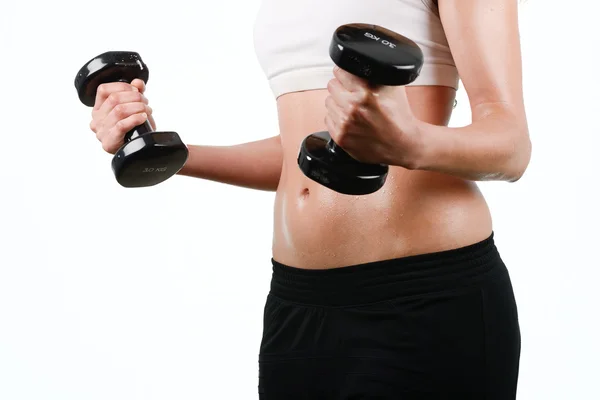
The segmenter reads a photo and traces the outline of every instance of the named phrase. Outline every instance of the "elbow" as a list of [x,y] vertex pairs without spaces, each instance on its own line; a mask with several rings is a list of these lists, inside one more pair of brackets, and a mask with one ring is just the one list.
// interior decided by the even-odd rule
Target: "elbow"
[[524,175],[530,163],[532,152],[532,144],[527,128],[519,136],[518,140],[516,140],[509,158],[509,166],[508,170],[512,172],[508,173],[509,178],[507,182],[514,183],[520,180]]
[[497,130],[501,138],[496,144],[498,159],[496,174],[495,179],[513,183],[522,179],[528,169],[531,158],[532,150],[532,144],[529,133],[528,123],[524,111],[508,105],[504,103],[500,105],[495,102],[494,106],[500,109],[486,109],[487,111],[480,119],[487,119]]

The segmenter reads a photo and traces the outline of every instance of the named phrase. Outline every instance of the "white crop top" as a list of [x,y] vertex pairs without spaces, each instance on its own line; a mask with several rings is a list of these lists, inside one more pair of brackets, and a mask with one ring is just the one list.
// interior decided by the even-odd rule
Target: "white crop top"
[[254,26],[254,47],[259,63],[267,78],[271,89],[275,97],[291,92],[326,88],[328,81],[333,79],[333,62],[329,55],[329,47],[333,33],[339,26],[350,23],[364,23],[378,25],[403,35],[417,43],[424,54],[424,63],[420,75],[411,85],[438,85],[458,88],[459,76],[439,16],[436,0],[262,0]]

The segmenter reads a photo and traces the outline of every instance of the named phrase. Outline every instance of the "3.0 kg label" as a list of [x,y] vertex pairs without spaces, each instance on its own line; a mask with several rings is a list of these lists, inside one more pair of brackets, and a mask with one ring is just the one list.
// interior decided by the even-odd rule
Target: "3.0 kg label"
[[167,169],[167,167],[163,167],[161,168],[144,168],[142,172],[143,173],[163,172],[165,172]]
[[365,32],[365,36],[382,44],[392,49],[396,48],[396,44],[393,43],[385,39],[382,40],[381,37],[379,37],[371,33],[367,32]]

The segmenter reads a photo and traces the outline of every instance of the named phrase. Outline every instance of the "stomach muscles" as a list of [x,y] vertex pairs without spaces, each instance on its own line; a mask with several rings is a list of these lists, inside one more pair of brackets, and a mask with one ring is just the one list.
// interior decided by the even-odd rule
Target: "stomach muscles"
[[[384,187],[373,194],[362,196],[351,196],[339,194],[305,177],[297,165],[297,157],[302,140],[309,134],[327,129],[324,122],[326,112],[324,101],[328,94],[326,89],[285,94],[277,99],[280,133],[284,156],[282,174],[276,195],[274,213],[273,259],[281,263],[298,268],[313,269],[335,268],[376,261],[458,248],[483,240],[491,234],[492,226],[489,209],[476,183],[441,173],[405,169],[400,167],[391,167]],[[456,91],[452,88],[432,86],[423,87],[415,86],[406,88],[413,112],[420,120],[439,125],[446,125],[449,120]]]

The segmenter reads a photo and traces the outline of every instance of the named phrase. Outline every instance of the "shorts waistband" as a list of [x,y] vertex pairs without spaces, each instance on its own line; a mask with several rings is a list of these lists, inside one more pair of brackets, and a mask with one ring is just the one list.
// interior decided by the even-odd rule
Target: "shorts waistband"
[[330,306],[348,306],[365,304],[405,297],[455,289],[476,284],[484,280],[491,279],[507,271],[494,242],[494,232],[487,239],[461,248],[353,265],[339,268],[317,270],[300,268],[284,265],[272,259],[273,270],[271,283],[270,294],[287,301],[303,304]]

